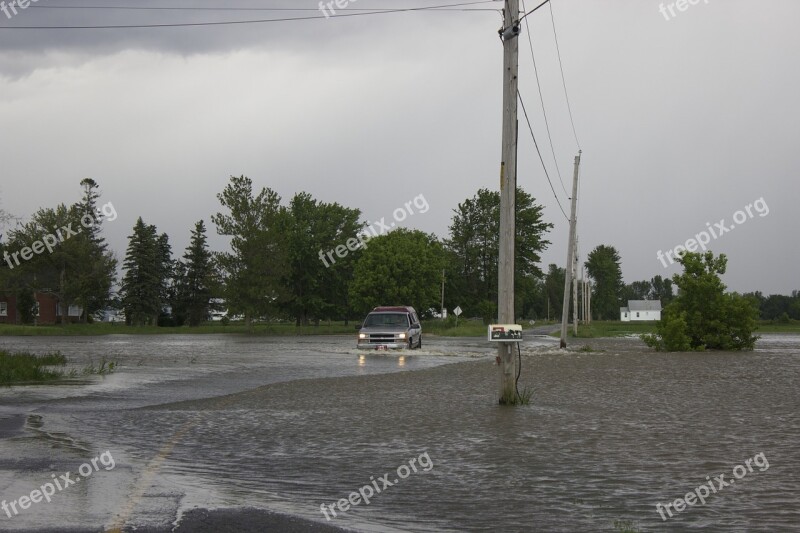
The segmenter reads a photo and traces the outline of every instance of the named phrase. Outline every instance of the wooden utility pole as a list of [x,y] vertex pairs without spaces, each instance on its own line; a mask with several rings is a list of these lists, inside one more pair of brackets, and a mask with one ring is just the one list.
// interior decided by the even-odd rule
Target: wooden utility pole
[[587,282],[588,287],[587,296],[587,311],[588,323],[591,324],[592,319],[591,306],[591,302],[592,286],[591,282]]
[[[506,0],[506,8],[504,12],[504,25],[500,32],[504,48],[503,88],[502,153],[500,171],[500,220],[498,282],[498,321],[502,324],[515,324],[514,306],[515,212],[517,155],[517,108],[518,94],[519,0]],[[513,352],[514,343],[498,343],[498,357],[500,373],[500,404],[513,403],[516,398],[515,377],[515,363]]]
[[579,262],[578,245],[578,240],[577,235],[574,244],[575,248],[573,270],[573,310],[573,332],[574,336],[577,336],[578,330],[578,320],[579,322],[578,314],[579,312],[577,295],[578,293],[578,266]]
[[441,300],[441,317],[443,321],[446,318],[445,315],[444,299],[445,285],[445,269],[443,269],[442,274]]
[[567,327],[569,308],[569,298],[572,281],[572,273],[574,266],[574,260],[576,224],[576,210],[578,179],[578,171],[580,163],[581,152],[579,149],[579,154],[575,157],[573,182],[571,202],[571,212],[567,262],[565,270],[565,283],[563,300],[562,317],[560,345],[562,349],[566,347]]

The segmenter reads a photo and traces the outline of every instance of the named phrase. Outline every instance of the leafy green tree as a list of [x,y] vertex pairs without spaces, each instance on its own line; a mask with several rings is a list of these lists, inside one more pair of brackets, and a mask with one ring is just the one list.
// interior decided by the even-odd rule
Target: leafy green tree
[[666,307],[674,298],[672,281],[669,278],[665,279],[660,275],[656,275],[650,282],[652,287],[650,299],[661,301],[663,307]]
[[714,349],[723,350],[752,350],[758,337],[754,335],[758,311],[750,299],[735,293],[725,293],[725,287],[720,278],[726,271],[727,257],[723,254],[715,258],[713,252],[708,251],[703,254],[687,252],[679,260],[684,269],[684,273],[673,276],[673,280],[679,289],[679,294],[664,310],[662,321],[658,324],[656,334],[642,336],[647,344],[660,350],[677,351]]
[[28,286],[35,290],[44,290],[57,296],[61,309],[61,319],[63,324],[69,321],[68,310],[70,305],[76,302],[83,310],[81,318],[84,322],[96,311],[105,307],[110,297],[111,288],[116,276],[116,260],[102,237],[96,202],[98,197],[96,181],[85,179],[81,183],[84,189],[84,195],[81,201],[69,207],[62,203],[55,208],[40,208],[27,224],[21,224],[9,233],[10,241],[6,251],[23,252],[26,247],[33,249],[34,255],[18,264],[14,260],[5,280],[18,287]]
[[559,320],[562,314],[563,304],[563,297],[566,273],[565,268],[559,267],[555,264],[550,264],[545,279],[545,288],[546,304],[549,311],[549,316]]
[[216,224],[218,234],[231,237],[231,252],[215,254],[216,259],[224,278],[223,294],[230,312],[244,315],[246,325],[250,326],[253,318],[275,313],[284,296],[283,283],[286,266],[285,211],[280,205],[280,197],[272,190],[265,188],[254,198],[252,181],[244,176],[232,177],[228,185],[217,196],[222,206],[228,210],[228,214],[220,213],[212,216],[212,221]]
[[624,288],[620,263],[620,257],[614,246],[600,245],[589,253],[585,266],[589,275],[593,280],[592,307],[593,315],[602,320],[611,320],[618,319],[620,304]]
[[[313,320],[334,316],[347,318],[348,286],[351,279],[355,263],[361,251],[361,245],[357,235],[364,225],[359,222],[360,210],[343,207],[337,203],[324,203],[315,201],[309,193],[297,193],[291,200],[287,213],[285,230],[288,268],[284,281],[288,295],[283,307],[295,320],[297,325],[304,325]],[[336,254],[337,246],[341,255]]]
[[140,216],[133,228],[133,233],[129,237],[129,242],[123,266],[125,271],[121,286],[121,299],[127,322],[133,325],[156,324],[164,306],[168,301],[168,281],[171,276],[171,255],[167,234],[158,235],[155,225],[146,225]]
[[[85,252],[85,243],[81,242],[80,235],[75,235],[79,221],[78,211],[75,206],[69,207],[62,203],[55,208],[41,208],[32,216],[30,221],[20,225],[9,233],[9,253],[14,254],[13,268],[8,276],[10,284],[16,291],[29,288],[35,292],[40,291],[51,293],[57,297],[62,311],[62,323],[68,323],[68,308],[79,297],[81,271],[87,268],[87,258]],[[30,253],[38,248],[40,253]]]
[[[466,200],[455,209],[450,228],[450,236],[444,244],[457,266],[457,270],[449,272],[446,294],[450,294],[447,300],[459,299],[458,304],[465,308],[471,308],[484,301],[497,302],[499,229],[500,213],[500,192],[481,188],[474,197]],[[543,221],[542,206],[535,203],[535,199],[523,190],[518,188],[516,196],[515,281],[515,293],[519,296],[515,303],[520,312],[525,302],[535,297],[536,286],[535,281],[543,276],[539,266],[540,254],[550,244],[543,236],[552,228],[552,224]]]
[[363,315],[376,306],[383,305],[411,305],[421,314],[426,314],[430,308],[439,308],[441,271],[444,265],[444,254],[441,245],[436,237],[419,231],[400,228],[389,233],[372,239],[355,264],[354,278],[350,286],[350,300],[354,310]]
[[638,281],[625,285],[622,301],[633,300],[646,300],[650,299],[652,289],[651,282],[646,280],[642,281]]

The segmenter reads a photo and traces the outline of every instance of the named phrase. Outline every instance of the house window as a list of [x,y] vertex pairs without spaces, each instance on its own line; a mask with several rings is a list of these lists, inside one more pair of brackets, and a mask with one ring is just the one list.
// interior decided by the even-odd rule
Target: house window
[[4,302],[0,302],[0,316],[8,316],[8,313],[7,302],[3,301]]
[[640,314],[638,311],[636,314],[637,319],[639,317],[640,315]]

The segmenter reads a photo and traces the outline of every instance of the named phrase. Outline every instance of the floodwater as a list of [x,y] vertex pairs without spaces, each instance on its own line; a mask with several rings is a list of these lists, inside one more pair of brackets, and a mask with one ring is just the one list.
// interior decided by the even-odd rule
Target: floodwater
[[[328,523],[357,531],[686,531],[789,531],[800,525],[800,336],[765,335],[752,353],[661,354],[649,351],[638,339],[606,339],[577,342],[594,350],[559,352],[556,339],[524,339],[520,387],[534,387],[531,405],[513,408],[497,406],[495,350],[482,339],[427,338],[423,350],[357,353],[351,337],[123,336],[0,338],[3,349],[61,350],[79,369],[104,357],[120,365],[113,375],[80,377],[72,384],[0,389],[0,418],[5,418],[6,431],[0,430],[0,499],[15,500],[65,472],[78,472],[80,465],[108,450],[115,467],[100,466],[88,477],[9,518],[0,510],[0,530],[51,530],[55,528],[168,527],[190,508],[264,508],[326,523],[320,505],[333,505],[338,515]],[[671,503],[723,474],[727,483],[706,498],[663,520],[655,505]],[[383,490],[342,513],[335,503],[367,486]]]

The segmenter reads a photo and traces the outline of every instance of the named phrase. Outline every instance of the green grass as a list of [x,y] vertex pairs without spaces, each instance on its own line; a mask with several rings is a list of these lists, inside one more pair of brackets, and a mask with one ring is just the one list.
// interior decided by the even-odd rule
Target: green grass
[[423,335],[428,334],[452,337],[474,337],[487,335],[487,327],[482,321],[460,320],[456,328],[454,322],[449,320],[445,321],[435,319],[422,322]]
[[128,326],[119,323],[115,324],[108,323],[78,324],[38,326],[24,326],[0,324],[0,335],[19,336],[56,336],[60,335],[81,336],[121,334],[212,334],[229,333],[280,336],[351,334],[355,335],[355,321],[346,327],[342,321],[318,326],[296,326],[292,323],[255,324],[249,328],[242,324],[232,324],[225,326],[218,323],[210,323],[195,327],[184,326],[180,327]]
[[800,321],[792,321],[789,323],[777,323],[770,321],[759,321],[756,333],[800,333]]
[[63,372],[49,367],[55,366],[65,366],[66,358],[58,352],[44,355],[36,355],[24,352],[12,353],[0,349],[0,385],[6,385],[43,382],[55,380],[63,377]]
[[[617,337],[629,335],[638,335],[655,332],[656,324],[652,322],[644,323],[613,321],[594,321],[589,325],[579,324],[577,338],[588,338]],[[573,329],[571,324],[568,329],[568,336],[573,337]],[[550,335],[559,338],[560,332],[556,332]]]

